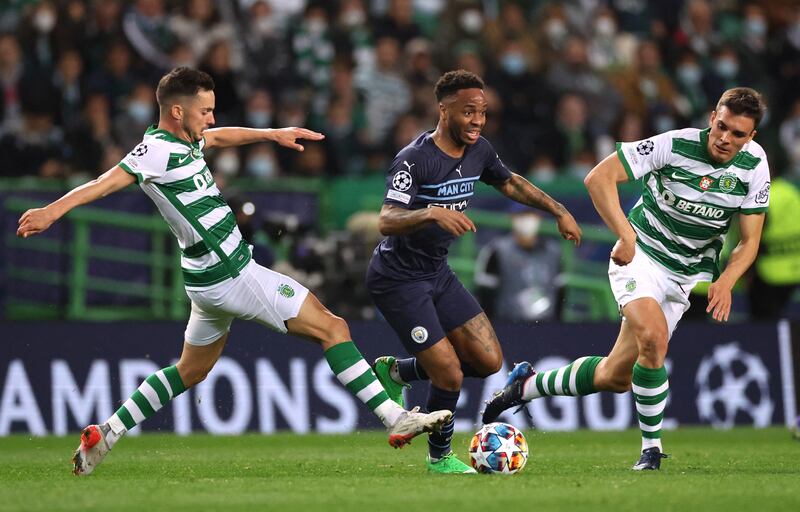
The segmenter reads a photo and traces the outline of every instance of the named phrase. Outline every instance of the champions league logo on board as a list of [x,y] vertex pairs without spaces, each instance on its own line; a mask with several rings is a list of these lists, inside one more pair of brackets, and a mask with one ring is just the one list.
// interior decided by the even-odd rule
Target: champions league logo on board
[[757,427],[765,427],[771,423],[774,408],[769,389],[769,372],[759,356],[741,350],[736,341],[728,344],[716,346],[711,354],[703,358],[697,370],[696,381],[698,392],[696,402],[699,418],[715,427],[722,428],[730,428],[738,421],[746,421]]

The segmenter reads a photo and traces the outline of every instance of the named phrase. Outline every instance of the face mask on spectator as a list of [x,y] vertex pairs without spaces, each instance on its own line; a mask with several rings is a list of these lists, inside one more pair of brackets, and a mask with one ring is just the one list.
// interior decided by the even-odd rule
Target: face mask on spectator
[[484,21],[480,12],[473,9],[469,9],[462,12],[459,17],[460,24],[464,31],[470,34],[477,34],[483,27]]
[[254,177],[266,179],[274,177],[277,170],[276,164],[273,158],[265,155],[258,155],[250,158],[247,162],[246,168],[248,173],[249,174]]
[[214,168],[218,172],[227,176],[235,175],[238,172],[240,164],[239,159],[235,152],[227,152],[220,155],[216,160]]
[[744,32],[749,35],[760,37],[762,37],[766,35],[768,27],[765,19],[761,17],[751,17],[747,18],[744,24]]
[[272,36],[276,32],[277,24],[273,17],[263,16],[253,21],[253,31],[260,36]]
[[567,34],[567,28],[565,24],[562,20],[555,18],[548,20],[545,26],[545,32],[547,36],[551,42],[557,42],[562,40]]
[[133,100],[128,103],[127,110],[128,115],[135,121],[142,124],[147,123],[153,118],[154,110],[152,104],[137,100]]
[[512,218],[512,232],[518,236],[527,239],[531,239],[537,235],[540,227],[541,219],[535,215],[525,214],[527,215],[517,215]]
[[366,20],[366,16],[363,10],[357,9],[351,9],[341,15],[341,23],[346,27],[350,28],[362,25]]
[[605,16],[598,19],[595,24],[595,30],[598,35],[605,37],[610,37],[614,35],[616,31],[616,26],[614,20],[609,17]]
[[702,71],[698,65],[694,64],[683,64],[678,67],[677,71],[677,75],[680,80],[686,84],[691,85],[695,85],[701,81],[702,77]]
[[327,29],[327,24],[324,20],[317,18],[311,18],[306,23],[306,28],[311,35],[318,37],[324,34]]
[[515,76],[520,75],[526,71],[527,65],[524,56],[518,53],[507,53],[501,59],[501,67],[509,74]]
[[653,127],[657,133],[664,133],[671,130],[675,129],[675,122],[673,118],[669,115],[660,115],[655,117],[653,121]]
[[790,42],[795,48],[800,49],[800,22],[796,22],[790,26],[787,31],[787,36]]
[[732,58],[727,57],[719,59],[715,62],[715,67],[716,71],[722,78],[727,79],[733,78],[737,74],[739,70],[739,65],[737,61]]
[[261,128],[266,128],[270,126],[272,119],[272,113],[268,111],[251,111],[253,110],[247,112],[246,117],[248,127]]
[[46,34],[52,31],[56,23],[56,14],[48,8],[42,8],[37,11],[34,16],[32,21],[35,28],[40,32]]

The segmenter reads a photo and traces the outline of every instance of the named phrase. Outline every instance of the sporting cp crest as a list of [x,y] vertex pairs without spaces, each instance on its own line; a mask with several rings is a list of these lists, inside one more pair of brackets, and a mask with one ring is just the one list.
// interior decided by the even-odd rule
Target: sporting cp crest
[[732,172],[726,172],[719,180],[719,188],[722,192],[729,193],[735,189],[738,179],[736,174]]
[[295,293],[294,289],[290,286],[285,284],[281,284],[278,288],[278,293],[286,298],[292,298],[295,294]]
[[627,292],[632,292],[636,289],[637,285],[636,280],[631,278],[625,284],[625,288]]

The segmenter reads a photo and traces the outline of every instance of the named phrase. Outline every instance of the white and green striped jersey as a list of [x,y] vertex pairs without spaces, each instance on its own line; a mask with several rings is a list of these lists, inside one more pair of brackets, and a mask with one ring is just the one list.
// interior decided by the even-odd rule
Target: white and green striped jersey
[[689,128],[667,132],[648,139],[633,142],[617,143],[617,153],[631,181],[643,177],[643,195],[629,213],[628,218],[637,234],[637,246],[651,258],[673,273],[677,281],[684,283],[715,280],[719,274],[719,255],[734,214],[752,214],[766,212],[769,204],[770,178],[766,154],[760,145],[754,141],[747,143],[731,162],[724,164],[715,163],[707,153],[708,130]]
[[206,140],[190,144],[166,131],[152,126],[145,132],[143,140],[118,164],[122,169],[135,176],[139,185],[153,201],[177,238],[182,251],[181,264],[185,287],[191,290],[198,290],[212,286],[238,275],[251,258],[251,247],[242,239],[234,214],[221,195],[205,162],[202,151]]

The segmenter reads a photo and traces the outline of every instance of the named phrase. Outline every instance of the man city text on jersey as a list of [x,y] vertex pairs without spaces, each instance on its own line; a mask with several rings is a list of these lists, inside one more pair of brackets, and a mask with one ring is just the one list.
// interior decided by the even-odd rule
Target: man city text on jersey
[[[488,141],[482,137],[472,146],[466,146],[463,156],[459,158],[451,157],[438,148],[432,138],[432,132],[425,132],[397,154],[387,174],[385,204],[412,210],[435,207],[464,211],[474,193],[476,182],[479,180],[491,185],[500,184],[510,179],[511,174],[495,152]],[[376,249],[371,264],[376,271],[385,276],[398,279],[422,279],[432,276],[445,265],[448,248],[454,236],[433,223],[409,234],[389,236]]]

